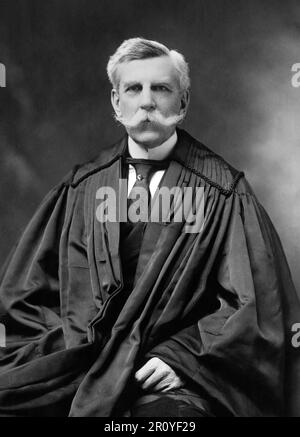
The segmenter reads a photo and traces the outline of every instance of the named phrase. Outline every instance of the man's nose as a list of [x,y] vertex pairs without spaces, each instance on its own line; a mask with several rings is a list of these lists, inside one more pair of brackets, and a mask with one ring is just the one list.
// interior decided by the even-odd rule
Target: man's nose
[[141,96],[140,107],[145,110],[151,110],[155,108],[155,103],[151,89],[143,89]]

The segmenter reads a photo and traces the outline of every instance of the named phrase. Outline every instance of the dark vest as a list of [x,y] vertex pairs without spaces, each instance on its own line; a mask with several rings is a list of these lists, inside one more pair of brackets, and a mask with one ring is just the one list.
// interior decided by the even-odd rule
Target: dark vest
[[[134,281],[141,247],[143,240],[144,233],[147,223],[145,222],[139,222],[133,223],[128,220],[125,222],[120,222],[120,256],[122,268],[123,275],[124,289],[130,293],[134,286]],[[122,172],[122,178],[127,179],[128,181],[129,165],[124,162]],[[127,156],[129,156],[128,151],[127,152]]]

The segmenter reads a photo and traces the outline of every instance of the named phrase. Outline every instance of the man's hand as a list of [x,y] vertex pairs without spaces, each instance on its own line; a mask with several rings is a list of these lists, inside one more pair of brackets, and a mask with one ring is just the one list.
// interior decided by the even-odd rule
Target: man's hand
[[158,358],[154,357],[147,362],[143,367],[138,370],[135,374],[136,381],[141,384],[141,388],[146,390],[150,390],[154,392],[167,392],[170,390],[178,388],[183,386],[183,383],[171,367]]

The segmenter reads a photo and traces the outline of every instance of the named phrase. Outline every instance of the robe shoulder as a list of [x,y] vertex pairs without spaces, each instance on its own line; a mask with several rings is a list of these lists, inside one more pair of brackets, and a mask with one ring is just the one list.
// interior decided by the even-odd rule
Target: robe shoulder
[[127,136],[124,136],[123,138],[108,147],[103,148],[97,156],[89,161],[82,164],[76,165],[73,169],[69,174],[69,177],[65,178],[65,182],[72,186],[74,188],[90,176],[113,164],[117,160],[125,153],[127,142]]
[[182,164],[198,175],[207,183],[212,186],[213,186],[227,196],[236,191],[240,180],[244,178],[244,172],[237,169],[228,162],[221,156],[201,142],[194,138],[185,131],[181,131],[181,135],[185,136],[185,143],[190,145],[189,149],[189,153],[184,162],[180,160]]
[[[235,191],[239,189],[246,192],[249,187],[247,183],[240,185],[239,181],[244,178],[244,173],[235,168],[222,157],[194,138],[188,133],[181,129],[177,129],[178,137],[178,146],[175,147],[172,159],[201,177],[205,182],[219,190],[225,195],[230,195]],[[111,146],[102,149],[96,158],[85,163],[75,166],[74,168],[64,180],[65,183],[70,185],[74,188],[90,176],[111,165],[122,156],[124,156],[127,144],[127,135],[126,135]]]

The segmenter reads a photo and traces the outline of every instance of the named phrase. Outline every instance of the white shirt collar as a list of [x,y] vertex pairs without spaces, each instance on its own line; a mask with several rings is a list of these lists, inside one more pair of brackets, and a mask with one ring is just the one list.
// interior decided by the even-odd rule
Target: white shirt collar
[[128,135],[128,150],[131,157],[137,159],[143,159],[162,160],[166,158],[170,154],[174,147],[177,141],[177,134],[176,129],[173,134],[162,144],[153,148],[146,149],[144,146],[138,144]]

